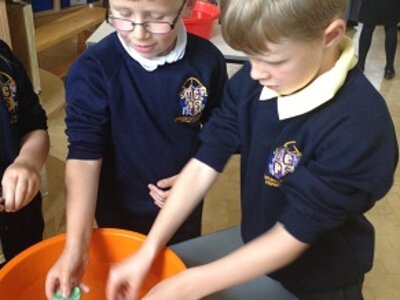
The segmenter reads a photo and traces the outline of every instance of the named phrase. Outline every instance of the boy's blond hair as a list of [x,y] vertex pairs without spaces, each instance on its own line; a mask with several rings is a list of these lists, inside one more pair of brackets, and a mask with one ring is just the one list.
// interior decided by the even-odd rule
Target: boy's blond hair
[[282,38],[307,41],[320,37],[326,27],[335,19],[343,17],[346,8],[347,0],[224,0],[222,3],[222,30],[224,38],[231,47],[249,54],[260,54],[268,50],[265,42],[276,43]]

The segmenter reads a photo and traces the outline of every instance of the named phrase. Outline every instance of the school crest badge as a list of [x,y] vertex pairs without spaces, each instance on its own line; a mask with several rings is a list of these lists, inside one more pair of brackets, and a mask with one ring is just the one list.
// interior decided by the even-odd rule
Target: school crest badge
[[300,161],[303,154],[299,151],[295,141],[289,141],[280,147],[276,147],[269,157],[268,161],[264,175],[265,184],[270,186],[277,187],[281,186],[283,178],[288,174],[294,172]]
[[189,77],[185,82],[182,87],[181,91],[179,95],[180,100],[179,100],[182,111],[182,115],[175,119],[176,122],[185,123],[194,123],[198,122],[201,116],[203,110],[207,102],[208,93],[206,87],[197,79],[193,77]]
[[0,87],[2,95],[2,98],[5,102],[10,115],[10,121],[13,125],[13,123],[17,123],[18,119],[17,110],[18,112],[18,104],[16,100],[15,101],[17,90],[17,88],[16,83],[12,77],[6,73],[2,72],[0,72]]

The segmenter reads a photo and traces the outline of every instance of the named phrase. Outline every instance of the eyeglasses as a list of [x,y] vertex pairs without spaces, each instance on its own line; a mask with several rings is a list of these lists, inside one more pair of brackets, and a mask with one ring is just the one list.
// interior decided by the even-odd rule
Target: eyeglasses
[[154,34],[166,34],[173,30],[175,27],[183,10],[185,4],[187,0],[183,0],[181,5],[175,18],[173,19],[172,23],[163,21],[147,21],[140,23],[136,23],[128,19],[120,18],[112,16],[108,10],[107,17],[107,22],[118,31],[126,32],[130,32],[134,30],[136,26],[140,25],[148,32]]

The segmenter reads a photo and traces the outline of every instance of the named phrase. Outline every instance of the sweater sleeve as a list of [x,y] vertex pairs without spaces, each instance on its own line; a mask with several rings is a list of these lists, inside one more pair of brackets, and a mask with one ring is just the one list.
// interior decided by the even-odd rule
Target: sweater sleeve
[[227,70],[225,60],[223,56],[217,48],[213,53],[215,57],[216,62],[214,65],[212,84],[210,91],[209,99],[210,101],[206,107],[203,113],[202,118],[203,125],[209,118],[214,108],[218,107],[223,97],[223,93],[225,85],[228,79]]
[[376,105],[373,109],[360,108],[356,115],[347,115],[343,113],[342,117],[329,121],[322,131],[320,126],[318,136],[314,137],[318,145],[315,155],[304,164],[300,165],[296,172],[288,176],[282,187],[288,203],[279,220],[293,236],[306,243],[312,243],[322,231],[332,230],[342,225],[351,217],[361,215],[372,207],[376,201],[382,198],[389,190],[393,183],[393,178],[398,158],[398,149],[392,121],[385,105]]
[[102,158],[105,152],[105,148],[110,134],[110,120],[107,96],[107,76],[112,76],[110,71],[108,75],[101,67],[101,59],[96,59],[92,52],[90,48],[72,67],[68,75],[66,83],[66,96],[67,100],[66,113],[66,131],[68,138],[68,159],[97,159]]
[[40,104],[37,94],[34,92],[32,84],[22,64],[14,55],[5,43],[2,42],[1,47],[1,52],[8,59],[8,63],[12,71],[17,87],[16,101],[18,104],[18,108],[17,112],[18,116],[18,126],[19,136],[21,137],[34,130],[41,129],[47,130],[47,120],[46,113]]
[[240,80],[236,74],[227,84],[220,106],[214,110],[212,116],[205,126],[200,135],[201,145],[195,156],[195,158],[205,163],[219,172],[221,172],[226,164],[231,155],[238,151],[240,147],[240,135],[238,123],[239,122],[238,113],[238,103],[234,102],[239,98],[235,96],[235,88]]

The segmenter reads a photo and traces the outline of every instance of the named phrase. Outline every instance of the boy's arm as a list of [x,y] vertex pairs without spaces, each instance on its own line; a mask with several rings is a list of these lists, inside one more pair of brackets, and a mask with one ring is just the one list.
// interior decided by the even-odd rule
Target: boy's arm
[[[111,269],[107,285],[107,299],[117,299],[122,296],[131,299],[136,299],[135,297],[139,292],[142,282],[154,259],[172,236],[201,200],[206,192],[211,186],[218,176],[218,172],[207,165],[193,158],[183,169],[171,190],[171,193],[165,205],[161,210],[149,234],[142,247],[133,255],[126,260],[115,266]],[[129,291],[125,288],[129,286]]]
[[98,189],[100,172],[102,164],[102,160],[80,160],[70,159],[67,160],[65,176],[65,189],[67,222],[67,226],[66,230],[67,238],[64,250],[61,256],[48,273],[46,281],[46,295],[49,300],[60,289],[62,294],[65,298],[74,287],[79,285],[87,264],[87,252],[91,238]]
[[149,300],[162,299],[166,300],[179,299],[199,299],[216,292],[242,283],[261,275],[270,273],[289,264],[302,254],[308,247],[308,245],[296,239],[288,233],[282,224],[277,223],[271,230],[225,257],[214,262],[201,266],[190,269],[162,282],[150,291],[142,300]]
[[72,248],[86,250],[90,242],[94,219],[100,172],[102,163],[102,160],[79,160],[69,159],[66,164],[65,181],[66,212],[67,218],[67,237],[66,248],[68,249]]

